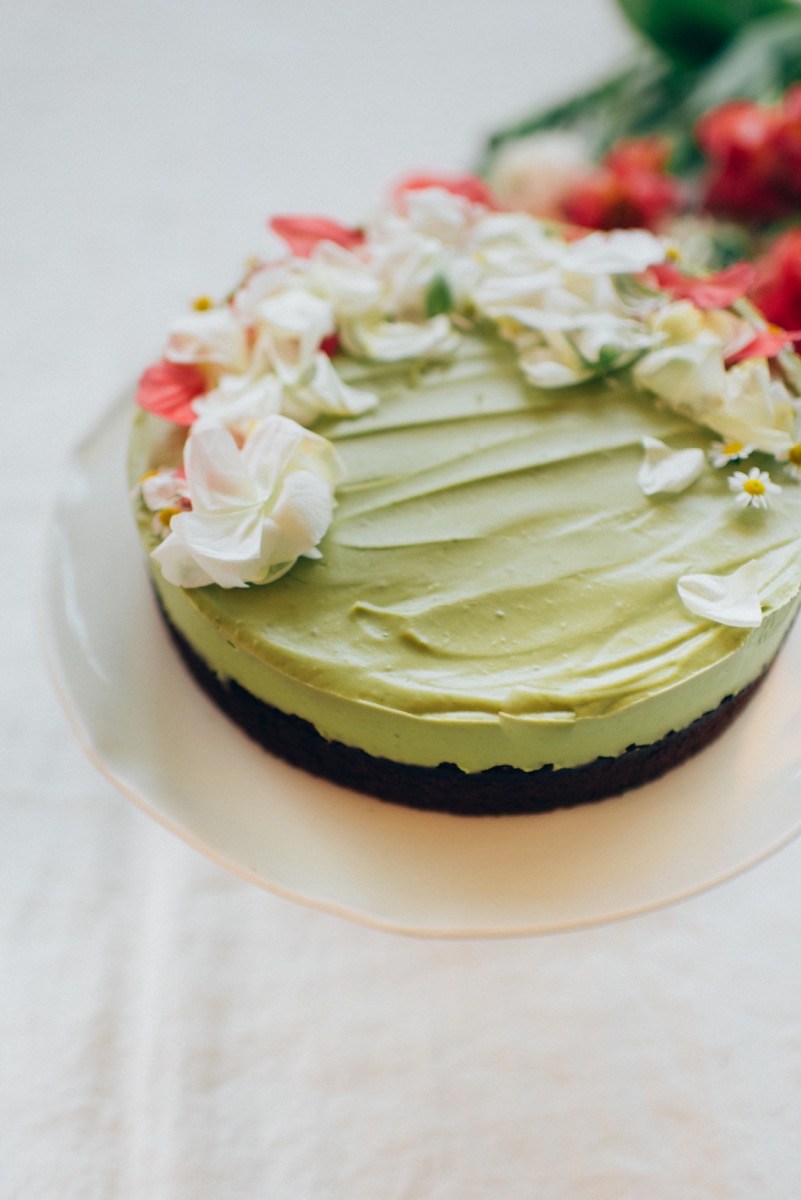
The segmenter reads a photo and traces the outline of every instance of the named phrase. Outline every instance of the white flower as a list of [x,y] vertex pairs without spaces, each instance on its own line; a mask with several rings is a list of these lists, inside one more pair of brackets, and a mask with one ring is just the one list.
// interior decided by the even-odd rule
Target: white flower
[[801,483],[801,444],[796,444],[789,447],[784,467],[786,474],[796,481]]
[[271,415],[282,411],[284,388],[278,376],[271,372],[260,374],[254,372],[246,375],[222,375],[218,381],[218,386],[193,402],[197,418],[193,426],[194,433],[209,428],[224,427],[240,440],[244,439],[255,423]]
[[638,484],[645,495],[649,496],[661,493],[680,493],[690,486],[700,475],[705,465],[705,458],[703,450],[696,448],[673,450],[662,441],[649,437],[643,437],[642,442],[645,452],[645,456],[637,477]]
[[488,182],[501,205],[509,209],[528,212],[540,217],[556,218],[561,215],[563,202],[573,189],[592,169],[583,139],[577,134],[564,131],[546,131],[505,143],[495,156]]
[[212,363],[226,370],[239,371],[246,369],[248,358],[247,334],[244,327],[229,305],[190,313],[174,324],[169,335],[164,357],[171,361],[183,363]]
[[337,317],[357,317],[380,308],[383,295],[383,284],[372,272],[363,255],[328,241],[322,241],[317,244],[308,262],[308,282],[315,292],[328,301]]
[[316,352],[307,368],[307,376],[293,386],[286,385],[276,374],[269,372],[259,375],[221,377],[216,388],[197,400],[194,407],[199,417],[193,426],[196,430],[221,426],[229,430],[239,439],[244,439],[255,424],[271,414],[280,413],[305,426],[311,425],[320,415],[354,417],[377,405],[377,395],[354,388],[340,378],[328,355]]
[[149,510],[156,512],[169,508],[179,508],[188,497],[188,487],[184,475],[176,469],[164,468],[146,474],[140,481],[138,489],[144,503]]
[[760,451],[782,458],[788,453],[791,443],[795,412],[791,397],[783,383],[771,377],[768,365],[764,359],[750,359],[737,364],[727,371],[723,406],[709,426],[729,440],[739,440]]
[[657,396],[678,412],[701,423],[713,409],[722,407],[726,383],[724,366],[719,347],[702,341],[675,346],[661,347],[646,355],[635,365],[633,378],[636,386]]
[[465,243],[467,236],[477,221],[483,217],[487,211],[484,205],[474,203],[465,197],[438,186],[426,187],[403,192],[402,202],[410,228],[417,233],[436,239],[443,244],[459,247]]
[[455,350],[458,339],[447,316],[441,314],[427,321],[417,322],[382,320],[344,322],[340,332],[344,347],[354,355],[387,362],[401,361],[409,359],[447,356]]
[[779,493],[782,487],[772,482],[768,473],[761,470],[757,467],[753,467],[747,474],[739,471],[735,472],[730,476],[728,481],[730,489],[736,493],[735,503],[744,508],[751,506],[761,508],[768,508],[768,493]]
[[412,230],[404,218],[390,213],[380,224],[371,228],[372,238],[368,243],[368,261],[370,273],[381,286],[380,304],[373,309],[374,316],[417,319],[424,316],[426,296],[434,277],[445,274],[448,256],[440,239]]
[[696,615],[717,623],[740,628],[756,628],[762,623],[762,614],[758,591],[758,564],[753,559],[729,575],[694,574],[680,577],[677,587],[680,598],[689,611]]
[[619,229],[608,232],[597,232],[570,242],[559,241],[558,261],[563,270],[577,273],[599,275],[638,274],[650,267],[664,261],[666,254],[666,244],[646,230]]
[[148,473],[141,479],[135,490],[134,494],[139,496],[147,509],[154,514],[151,523],[151,533],[162,539],[167,536],[172,518],[189,506],[189,498],[187,482],[182,472],[172,468],[164,468]]
[[334,331],[333,311],[329,303],[301,287],[292,287],[286,291],[267,298],[255,306],[258,325],[258,353],[263,354],[282,381],[290,386],[303,381],[308,376],[322,340]]
[[169,536],[153,553],[168,583],[189,588],[215,583],[226,588],[269,582],[288,571],[299,556],[320,557],[316,547],[329,526],[334,506],[334,488],[342,469],[332,445],[283,416],[273,415],[260,422],[240,450],[228,430],[211,428],[191,433],[185,447],[185,468],[192,510],[172,517]]
[[303,425],[309,425],[320,415],[354,417],[375,407],[379,401],[376,394],[355,388],[345,383],[336,372],[331,360],[326,354],[319,353],[314,357],[312,373],[307,380],[292,388],[284,388],[281,411]]
[[765,359],[748,359],[727,368],[725,360],[731,346],[742,340],[742,322],[726,313],[702,312],[686,301],[668,305],[649,320],[651,330],[662,338],[663,344],[643,356],[635,365],[633,375],[636,386],[653,393],[678,412],[718,433],[726,441],[783,458],[789,450],[795,413],[792,398],[782,382],[772,377]]
[[289,257],[280,260],[254,264],[242,282],[233,293],[230,306],[239,321],[245,326],[251,326],[256,322],[258,306],[263,300],[296,287],[306,288],[309,274],[310,260]]
[[754,448],[739,441],[735,440],[727,442],[716,442],[711,445],[709,455],[710,461],[715,468],[720,468],[731,462],[748,458],[753,452]]

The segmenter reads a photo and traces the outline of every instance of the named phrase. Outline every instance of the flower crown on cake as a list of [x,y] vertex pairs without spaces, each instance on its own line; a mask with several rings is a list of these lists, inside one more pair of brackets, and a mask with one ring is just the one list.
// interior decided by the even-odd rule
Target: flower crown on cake
[[[243,279],[221,304],[202,297],[169,333],[162,360],[145,371],[138,386],[138,405],[186,430],[183,468],[155,470],[140,483],[140,494],[161,540],[153,552],[167,581],[188,588],[215,583],[226,588],[267,583],[288,571],[299,556],[315,557],[332,517],[342,466],[332,444],[309,428],[319,416],[354,417],[377,405],[376,395],[349,386],[336,369],[339,354],[385,363],[446,361],[468,331],[490,328],[514,347],[522,376],[537,388],[569,390],[575,384],[624,376],[646,395],[719,436],[710,455],[700,448],[676,450],[647,438],[638,480],[646,496],[688,489],[706,468],[720,469],[758,452],[795,480],[801,473],[801,424],[792,341],[800,334],[770,326],[745,297],[754,279],[753,267],[741,263],[707,276],[686,270],[675,240],[643,228],[593,231],[504,208],[480,178],[410,178],[394,189],[387,205],[362,227],[351,228],[320,217],[280,217],[269,224],[284,246],[283,255],[250,265]],[[728,591],[712,603],[692,599],[698,583],[683,581],[679,592],[689,608],[732,624],[757,624],[759,601],[749,592],[747,620],[743,620],[743,580],[737,578],[734,620]],[[763,508],[779,486],[767,470],[753,466],[728,475],[735,505]]]

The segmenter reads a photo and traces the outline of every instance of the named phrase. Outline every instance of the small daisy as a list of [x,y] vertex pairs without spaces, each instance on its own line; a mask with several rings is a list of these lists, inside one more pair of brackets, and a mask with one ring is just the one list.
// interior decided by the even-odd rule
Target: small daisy
[[745,459],[753,452],[753,448],[741,442],[735,440],[724,443],[716,442],[711,445],[709,456],[713,467],[720,468],[731,462]]
[[753,467],[746,476],[745,472],[736,471],[728,479],[730,489],[737,493],[735,501],[740,507],[754,507],[767,508],[768,503],[767,499],[768,493],[777,493],[781,491],[780,486],[772,482],[768,473]]
[[183,469],[163,469],[146,473],[140,481],[137,489],[145,506],[154,514],[151,521],[151,532],[160,538],[165,538],[170,530],[170,524],[173,516],[180,512],[189,510],[191,506],[189,498],[188,486]]
[[796,444],[791,446],[787,454],[787,460],[785,464],[785,472],[792,478],[798,482],[801,482],[801,444]]

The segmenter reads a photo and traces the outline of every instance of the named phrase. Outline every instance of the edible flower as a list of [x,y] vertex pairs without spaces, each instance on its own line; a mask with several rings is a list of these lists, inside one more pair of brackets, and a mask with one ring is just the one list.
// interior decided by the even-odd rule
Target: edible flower
[[714,468],[721,468],[734,461],[738,461],[749,457],[753,451],[753,447],[746,445],[742,441],[733,440],[728,442],[714,442],[710,448],[710,460]]
[[702,204],[706,210],[717,215],[769,221],[786,216],[798,207],[799,195],[797,164],[799,135],[801,131],[801,88],[790,88],[779,105],[764,105],[748,100],[732,100],[705,114],[696,125],[696,139],[709,161]]
[[154,515],[151,524],[151,532],[160,539],[167,536],[172,518],[180,512],[188,510],[190,503],[185,475],[182,468],[165,468],[148,472],[140,481],[136,489],[144,504]]
[[697,574],[684,575],[678,581],[677,588],[680,599],[691,613],[713,622],[737,628],[756,628],[762,624],[762,612],[758,591],[758,564],[751,559],[732,573],[727,575]]
[[328,218],[319,216],[288,215],[275,217],[269,221],[269,228],[287,244],[292,254],[304,258],[308,257],[320,242],[329,242],[350,249],[360,245],[365,238],[362,229],[345,226]]
[[153,552],[168,582],[188,589],[214,583],[226,589],[273,581],[290,569],[299,556],[319,557],[318,544],[329,526],[334,506],[334,487],[341,474],[341,465],[331,444],[285,417],[273,414],[258,424],[240,449],[229,431],[216,427],[189,434],[184,459],[191,510],[173,515],[168,536]]
[[689,300],[697,307],[703,310],[727,308],[745,295],[753,284],[756,270],[748,263],[737,263],[714,274],[699,276],[684,274],[671,263],[664,262],[653,265],[649,273],[659,288],[668,292],[674,300]]
[[785,462],[785,472],[793,479],[798,482],[801,482],[801,444],[794,444],[789,449],[787,453],[787,458]]
[[679,493],[687,489],[701,474],[705,465],[705,458],[703,450],[694,447],[680,450],[674,450],[660,440],[645,436],[642,440],[645,456],[637,477],[638,483],[644,495],[649,496],[661,493]]
[[409,193],[432,189],[437,189],[459,196],[472,203],[491,209],[496,207],[492,191],[486,182],[478,176],[469,174],[453,175],[430,173],[420,173],[406,177],[397,184],[393,191],[393,199],[396,206],[402,210]]
[[737,471],[730,476],[728,481],[730,489],[736,493],[735,502],[741,507],[768,508],[768,494],[781,492],[781,487],[773,482],[767,472],[761,470],[757,467],[753,467],[748,473]]
[[619,141],[608,152],[597,169],[576,184],[563,201],[564,216],[577,225],[598,229],[639,228],[657,229],[681,208],[683,197],[683,188],[679,181],[668,173],[667,166],[671,147],[667,140],[657,137]]
[[[801,227],[794,227],[778,236],[756,263],[756,276],[749,295],[768,321],[786,330],[801,330]],[[792,340],[799,341],[800,335],[796,334]]]
[[546,130],[521,138],[511,139],[502,145],[492,161],[489,177],[489,183],[500,206],[508,210],[526,212],[541,218],[560,220],[565,217],[565,201],[594,170],[589,161],[584,138],[572,131]]
[[196,412],[192,402],[206,391],[207,381],[202,371],[195,364],[173,362],[164,360],[151,366],[144,371],[138,383],[136,401],[139,406],[157,416],[179,425],[188,426],[196,419]]

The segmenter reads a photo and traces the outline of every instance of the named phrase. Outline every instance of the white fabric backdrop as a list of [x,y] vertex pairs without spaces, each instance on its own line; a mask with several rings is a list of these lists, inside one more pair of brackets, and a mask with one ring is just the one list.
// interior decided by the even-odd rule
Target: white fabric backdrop
[[4,5],[1,57],[3,371],[0,776],[3,785],[0,853],[0,1196],[5,1200],[224,1200],[255,1196],[279,1200],[710,1200],[790,1200],[801,1193],[801,846],[794,845],[743,878],[675,908],[588,932],[500,942],[419,941],[376,932],[258,891],[204,860],[135,810],[84,760],[52,691],[41,657],[34,618],[44,522],[69,448],[158,349],[165,327],[196,293],[223,291],[245,255],[259,247],[263,220],[271,212],[307,209],[356,220],[389,179],[410,167],[458,169],[473,160],[485,131],[604,73],[631,44],[608,0],[379,2],[125,0],[115,3]]

